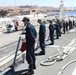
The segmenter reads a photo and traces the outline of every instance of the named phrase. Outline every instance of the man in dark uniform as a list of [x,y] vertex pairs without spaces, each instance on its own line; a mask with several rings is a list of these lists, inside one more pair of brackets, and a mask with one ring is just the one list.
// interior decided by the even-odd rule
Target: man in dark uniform
[[66,31],[68,31],[68,21],[66,21]]
[[35,62],[36,59],[35,58],[34,52],[35,40],[37,36],[37,35],[36,31],[34,27],[29,21],[30,21],[29,18],[25,17],[24,17],[22,21],[23,21],[23,22],[26,27],[26,59],[29,65],[30,70],[29,70],[27,74],[29,75],[30,74],[34,74],[33,68],[34,69],[36,69]]
[[60,29],[58,21],[55,21],[56,31],[56,39],[59,39],[59,35]]
[[73,27],[75,27],[75,21],[73,19]]
[[45,38],[46,28],[44,23],[40,21],[42,20],[40,19],[39,18],[37,22],[40,24],[39,33],[39,37],[40,47],[42,50],[40,53],[40,55],[45,55]]
[[57,20],[59,27],[59,36],[61,36],[61,31],[62,25],[60,21],[58,20]]
[[72,28],[72,22],[73,21],[69,20],[69,30],[73,29]]
[[64,20],[63,21],[63,32],[65,35],[66,24]]
[[54,43],[54,25],[53,25],[51,20],[48,21],[50,22],[49,29],[49,34],[51,42],[49,45],[53,45]]

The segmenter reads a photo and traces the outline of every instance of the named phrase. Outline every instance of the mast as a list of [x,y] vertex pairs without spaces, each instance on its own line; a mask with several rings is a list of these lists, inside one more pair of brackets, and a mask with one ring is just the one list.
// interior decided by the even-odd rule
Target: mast
[[60,20],[62,20],[64,16],[64,7],[63,0],[61,0],[60,5]]

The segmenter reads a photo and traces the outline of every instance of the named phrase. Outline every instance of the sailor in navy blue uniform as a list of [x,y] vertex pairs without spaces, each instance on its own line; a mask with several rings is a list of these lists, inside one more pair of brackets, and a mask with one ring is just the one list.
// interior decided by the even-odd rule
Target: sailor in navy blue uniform
[[63,21],[63,32],[65,35],[66,24],[64,20]]
[[40,47],[42,51],[41,50],[40,55],[45,55],[45,37],[46,29],[45,24],[40,20],[42,19],[38,19],[38,21],[36,21],[40,24],[39,33],[39,37]]
[[56,39],[59,39],[59,35],[60,29],[58,21],[57,22],[56,20],[54,25],[56,26]]
[[36,69],[35,62],[36,59],[35,58],[34,52],[35,40],[37,36],[37,33],[34,27],[29,21],[30,21],[29,18],[25,17],[24,17],[22,21],[23,21],[25,26],[26,26],[26,59],[29,65],[30,71],[29,69],[28,74],[34,74],[33,68],[34,69]]
[[49,29],[49,34],[51,42],[50,45],[53,45],[54,43],[54,25],[53,25],[51,20],[48,21],[50,22]]

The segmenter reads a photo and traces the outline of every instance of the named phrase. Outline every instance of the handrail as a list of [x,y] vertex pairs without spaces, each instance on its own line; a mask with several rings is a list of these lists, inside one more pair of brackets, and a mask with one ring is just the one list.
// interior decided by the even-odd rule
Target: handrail
[[16,60],[17,55],[19,48],[18,50],[21,38],[20,36],[19,38],[16,50],[14,60],[12,66],[8,68],[2,72],[1,71],[0,75],[4,75],[6,73],[11,70],[14,71],[14,67]]
[[16,50],[14,59],[13,63],[11,67],[14,72],[14,67],[17,55],[19,48],[18,50],[21,38],[20,36],[19,38]]

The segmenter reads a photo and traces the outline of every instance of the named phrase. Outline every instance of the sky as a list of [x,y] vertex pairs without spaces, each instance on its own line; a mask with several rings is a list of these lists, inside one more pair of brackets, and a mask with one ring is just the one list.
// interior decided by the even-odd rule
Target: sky
[[[0,6],[7,6],[12,5],[10,6],[17,5],[33,5],[44,6],[48,6],[59,7],[60,3],[61,0],[0,0]],[[65,8],[66,7],[76,7],[76,0],[63,0]]]

